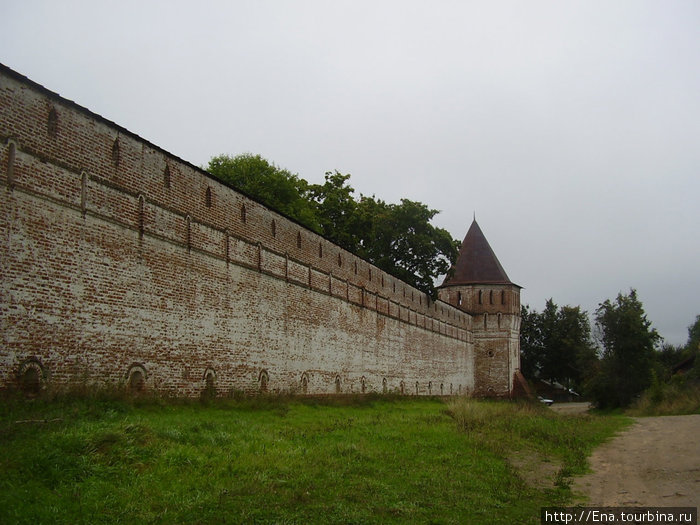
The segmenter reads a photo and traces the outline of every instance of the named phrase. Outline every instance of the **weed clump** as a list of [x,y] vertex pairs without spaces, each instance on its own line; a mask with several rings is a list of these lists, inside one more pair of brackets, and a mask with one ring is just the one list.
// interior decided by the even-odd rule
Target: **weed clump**
[[700,383],[686,380],[682,377],[676,377],[668,383],[657,381],[653,382],[652,387],[642,394],[633,404],[627,412],[629,415],[638,416],[681,415],[700,413]]

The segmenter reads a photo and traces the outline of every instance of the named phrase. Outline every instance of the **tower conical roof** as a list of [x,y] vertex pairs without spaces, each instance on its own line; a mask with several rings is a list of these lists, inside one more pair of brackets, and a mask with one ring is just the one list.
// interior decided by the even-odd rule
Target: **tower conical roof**
[[451,273],[445,279],[442,286],[448,286],[478,284],[513,284],[508,277],[475,219],[471,225],[461,245],[458,257]]

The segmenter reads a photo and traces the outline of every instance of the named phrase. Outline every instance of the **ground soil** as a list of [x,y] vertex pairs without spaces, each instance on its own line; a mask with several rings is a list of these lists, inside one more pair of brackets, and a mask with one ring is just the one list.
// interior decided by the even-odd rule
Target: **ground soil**
[[573,479],[572,490],[578,497],[578,502],[590,506],[653,506],[700,507],[700,414],[695,415],[636,418],[633,425],[594,451],[589,460],[592,473]]

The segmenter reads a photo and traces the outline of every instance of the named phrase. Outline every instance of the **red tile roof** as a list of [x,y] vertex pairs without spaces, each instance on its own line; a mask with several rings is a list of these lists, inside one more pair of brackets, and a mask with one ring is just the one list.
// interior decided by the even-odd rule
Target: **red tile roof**
[[513,284],[508,277],[493,251],[475,219],[469,229],[461,245],[458,257],[451,273],[445,279],[442,286],[449,286],[475,284]]

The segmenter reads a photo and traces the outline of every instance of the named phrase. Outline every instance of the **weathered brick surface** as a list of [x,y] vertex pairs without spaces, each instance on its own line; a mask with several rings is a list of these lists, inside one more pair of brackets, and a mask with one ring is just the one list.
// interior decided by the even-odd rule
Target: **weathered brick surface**
[[[39,366],[51,385],[126,383],[132,370],[142,370],[147,388],[195,397],[205,388],[207,372],[213,373],[217,392],[269,390],[320,393],[400,390],[402,382],[406,394],[468,393],[475,390],[475,375],[486,366],[499,390],[510,385],[510,369],[477,362],[483,349],[475,350],[479,319],[446,302],[429,300],[424,294],[218,181],[200,170],[110,122],[58,96],[2,67],[0,71],[0,253],[3,273],[0,294],[0,388],[16,386],[28,364]],[[504,326],[490,338],[511,340],[513,332]]]
[[476,284],[453,286],[442,288],[439,294],[442,300],[469,313],[472,317],[472,329],[474,345],[474,394],[488,396],[508,396],[513,391],[515,374],[520,368],[519,332],[520,328],[520,287],[512,284]]

